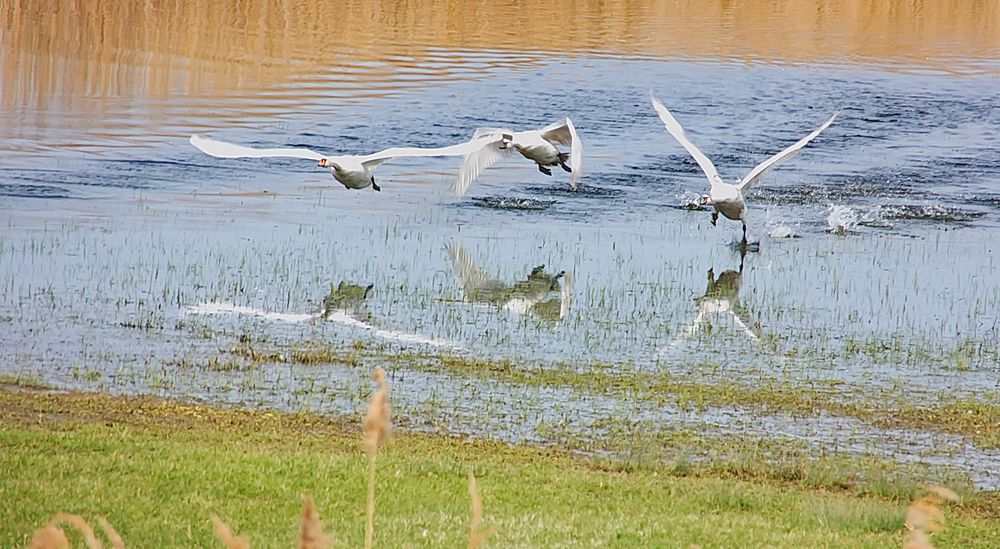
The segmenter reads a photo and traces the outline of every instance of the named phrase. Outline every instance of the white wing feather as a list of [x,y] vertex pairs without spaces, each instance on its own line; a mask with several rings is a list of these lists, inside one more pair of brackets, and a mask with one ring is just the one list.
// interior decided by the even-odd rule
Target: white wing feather
[[568,117],[560,121],[552,124],[542,129],[542,137],[548,141],[563,144],[571,147],[570,156],[570,168],[572,172],[571,181],[571,187],[575,190],[578,186],[578,182],[582,169],[582,143],[570,118]]
[[718,172],[711,160],[700,151],[687,137],[682,127],[660,101],[651,93],[650,96],[653,106],[667,130],[692,156],[702,169],[709,181],[711,188],[724,183]]
[[503,128],[491,128],[485,127],[483,128],[478,128],[475,130],[471,139],[474,140],[484,137],[496,135],[499,139],[499,135],[505,134],[512,135],[516,133],[509,129]]
[[464,156],[473,153],[490,142],[491,138],[482,138],[450,146],[435,148],[416,148],[412,147],[398,148],[391,148],[361,157],[362,164],[371,169],[385,161],[393,158],[406,157]]
[[758,165],[736,186],[742,191],[747,191],[767,172],[781,162],[791,158],[829,126],[836,118],[840,112],[839,108],[826,122],[817,129],[802,139]]
[[478,148],[465,156],[457,178],[450,189],[456,196],[463,196],[474,181],[480,176],[483,171],[501,159],[511,155],[516,150],[512,147],[500,148],[499,134],[486,134],[486,136],[470,143],[476,143]]
[[300,148],[279,148],[257,149],[202,137],[198,135],[192,135],[189,140],[191,144],[203,152],[209,155],[222,158],[253,158],[284,157],[310,159],[318,161],[326,156],[311,150]]

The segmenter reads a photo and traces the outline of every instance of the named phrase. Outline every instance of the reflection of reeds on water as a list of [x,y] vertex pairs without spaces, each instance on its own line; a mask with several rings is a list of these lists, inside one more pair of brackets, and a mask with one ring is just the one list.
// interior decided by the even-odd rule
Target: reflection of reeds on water
[[[450,66],[460,61],[453,52],[492,50],[532,52],[648,54],[660,56],[803,62],[847,60],[878,64],[902,63],[948,70],[965,59],[993,59],[1000,50],[1000,3],[953,0],[931,2],[844,0],[730,2],[722,0],[611,1],[598,3],[552,0],[527,9],[519,3],[448,0],[416,2],[247,2],[232,0],[145,3],[104,0],[71,0],[59,3],[0,0],[3,106],[44,106],[48,96],[101,97],[148,97],[255,90],[319,72],[338,71],[351,80],[371,82],[391,80],[401,71],[411,70],[428,77],[444,56]],[[470,70],[484,70],[483,64],[517,61],[509,56],[493,55],[490,62],[470,56]]]

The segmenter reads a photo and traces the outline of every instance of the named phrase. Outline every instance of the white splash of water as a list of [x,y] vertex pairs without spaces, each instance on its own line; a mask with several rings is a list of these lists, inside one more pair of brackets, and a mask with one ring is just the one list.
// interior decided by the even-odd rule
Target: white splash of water
[[798,235],[793,228],[779,219],[775,218],[770,209],[767,209],[765,215],[765,225],[767,228],[767,233],[770,238],[779,239],[790,238],[794,238]]
[[773,227],[769,230],[768,237],[776,239],[789,238],[793,238],[797,235],[792,228],[786,225],[781,224]]
[[831,205],[829,209],[829,214],[827,220],[830,231],[836,234],[844,234],[856,227],[859,221],[857,212],[849,206],[839,205]]
[[700,195],[684,195],[679,197],[678,205],[681,209],[690,210],[699,210],[704,209],[700,203]]

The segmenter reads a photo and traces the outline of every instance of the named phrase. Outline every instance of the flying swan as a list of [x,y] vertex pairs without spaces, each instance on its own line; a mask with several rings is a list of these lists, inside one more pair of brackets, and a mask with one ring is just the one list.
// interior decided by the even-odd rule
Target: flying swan
[[199,135],[191,135],[190,144],[209,155],[222,158],[257,158],[280,157],[308,159],[318,161],[318,166],[330,169],[334,178],[348,189],[363,189],[371,186],[376,192],[381,190],[374,177],[373,170],[383,162],[394,158],[403,157],[463,156],[488,146],[489,139],[485,138],[472,140],[461,144],[438,148],[391,148],[365,156],[329,156],[304,148],[276,148],[258,149],[206,138]]
[[741,222],[743,227],[743,245],[747,245],[747,229],[746,218],[747,208],[744,195],[767,172],[779,163],[792,157],[830,125],[840,113],[840,108],[817,129],[805,137],[756,166],[747,176],[733,184],[724,182],[711,160],[698,149],[687,137],[682,127],[661,102],[651,93],[652,104],[669,133],[691,154],[707,177],[710,185],[709,193],[700,197],[699,205],[712,205],[714,210],[711,221],[714,227],[720,213],[728,219]]
[[[512,155],[515,151],[537,164],[539,171],[546,175],[553,175],[549,167],[558,166],[571,174],[570,184],[572,189],[577,189],[582,167],[582,143],[571,120],[567,117],[541,129],[518,132],[500,128],[480,128],[476,130],[470,142],[481,144],[474,151],[466,154],[458,177],[451,189],[458,196],[464,195],[470,186],[484,170],[502,158]],[[570,146],[570,153],[560,152],[555,143]]]

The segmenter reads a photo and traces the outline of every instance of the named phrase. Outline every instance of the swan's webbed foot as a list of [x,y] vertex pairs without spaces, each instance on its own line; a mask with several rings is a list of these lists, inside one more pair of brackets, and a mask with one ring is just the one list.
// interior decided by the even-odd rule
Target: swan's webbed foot
[[713,212],[711,216],[711,224],[716,227],[719,214],[718,212],[717,212]]
[[371,184],[374,191],[378,191],[380,192],[381,190],[380,186],[377,184],[374,177],[372,177]]
[[567,165],[563,162],[560,162],[560,166],[563,170],[567,172],[572,173],[572,169]]
[[552,174],[551,170],[548,168],[540,164],[538,164],[538,168],[540,172],[546,175],[551,176]]

